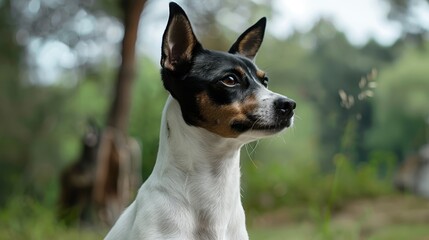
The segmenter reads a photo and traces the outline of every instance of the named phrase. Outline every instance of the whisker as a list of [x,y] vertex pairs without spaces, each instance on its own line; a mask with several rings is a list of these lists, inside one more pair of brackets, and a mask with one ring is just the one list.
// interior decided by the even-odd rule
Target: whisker
[[255,161],[251,158],[250,159],[251,162],[255,168],[256,169],[258,169],[258,167]]
[[280,136],[284,144],[286,144],[286,142],[285,135],[283,134]]
[[243,145],[245,146],[246,152],[248,157],[251,158],[248,148],[248,144]]
[[258,116],[258,117],[254,123],[252,125],[250,129],[253,130],[256,124],[263,120],[262,116]]
[[255,153],[257,147],[260,141],[258,140],[257,140],[255,145],[251,153],[251,154]]
[[252,153],[253,152],[249,153],[248,146],[248,144],[245,144],[245,148],[250,161],[251,161],[252,165],[257,169],[258,167],[253,159],[251,155]]

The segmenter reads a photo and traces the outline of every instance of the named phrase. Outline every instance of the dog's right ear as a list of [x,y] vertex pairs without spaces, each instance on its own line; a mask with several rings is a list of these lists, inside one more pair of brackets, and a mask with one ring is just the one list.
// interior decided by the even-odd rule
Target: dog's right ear
[[163,35],[162,45],[161,64],[162,68],[168,69],[174,72],[180,64],[186,63],[191,61],[196,48],[201,46],[194,34],[192,28],[191,24],[186,14],[182,8],[174,2],[170,2],[169,6],[170,10],[170,13],[168,21],[167,26]]

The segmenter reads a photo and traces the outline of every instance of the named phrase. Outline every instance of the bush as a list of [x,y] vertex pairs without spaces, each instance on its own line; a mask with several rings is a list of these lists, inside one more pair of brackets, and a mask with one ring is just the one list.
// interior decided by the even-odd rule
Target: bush
[[319,167],[316,161],[303,163],[297,162],[290,163],[274,162],[263,162],[257,169],[253,165],[247,164],[243,166],[245,172],[243,181],[244,193],[243,201],[246,208],[258,211],[271,210],[283,206],[299,206],[299,207],[334,210],[340,208],[345,202],[361,198],[375,197],[393,193],[392,178],[396,160],[393,155],[376,152],[371,155],[371,159],[367,162],[356,165],[349,160],[345,155],[341,154],[335,155],[333,160],[335,168],[334,172],[322,172]]

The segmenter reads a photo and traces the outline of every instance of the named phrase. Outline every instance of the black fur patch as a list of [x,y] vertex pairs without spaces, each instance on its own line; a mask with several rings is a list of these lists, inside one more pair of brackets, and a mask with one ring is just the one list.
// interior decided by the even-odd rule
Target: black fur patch
[[[254,80],[259,80],[256,74],[257,69],[253,62],[243,57],[227,53],[200,49],[195,54],[193,60],[184,68],[190,70],[183,72],[173,72],[165,68],[161,70],[162,79],[165,87],[180,104],[184,120],[188,125],[198,125],[199,122],[204,122],[205,120],[201,114],[198,103],[196,101],[196,96],[203,92],[207,93],[211,101],[218,105],[227,105],[236,102],[241,103],[258,88],[263,87]],[[234,87],[226,87],[220,81],[232,74],[236,75],[240,84]],[[236,67],[238,67],[244,70],[244,76],[237,72]]]

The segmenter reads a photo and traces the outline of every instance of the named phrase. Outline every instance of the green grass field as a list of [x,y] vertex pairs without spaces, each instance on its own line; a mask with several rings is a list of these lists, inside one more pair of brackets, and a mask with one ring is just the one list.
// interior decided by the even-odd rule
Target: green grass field
[[[293,216],[285,217],[281,215],[293,213],[292,209],[286,208],[269,213],[265,213],[255,217],[250,221],[249,234],[251,240],[283,240],[287,239],[300,240],[340,240],[344,239],[351,240],[359,240],[363,239],[374,240],[422,240],[429,239],[429,201],[410,196],[395,196],[372,199],[359,200],[349,203],[341,209],[322,220],[316,217],[299,217]],[[85,228],[67,227],[57,222],[52,210],[40,204],[29,199],[22,199],[9,204],[7,209],[0,211],[0,240],[40,240],[45,239],[78,240],[89,240],[102,239],[106,232],[107,228]]]

